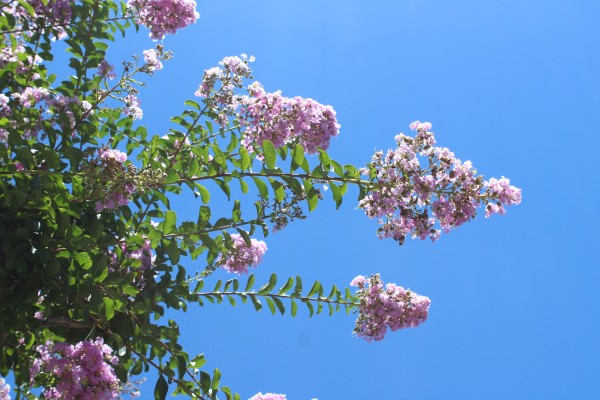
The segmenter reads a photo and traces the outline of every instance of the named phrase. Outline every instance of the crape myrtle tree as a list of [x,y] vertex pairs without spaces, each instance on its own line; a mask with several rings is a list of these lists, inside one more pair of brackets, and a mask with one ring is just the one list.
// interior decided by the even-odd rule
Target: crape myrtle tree
[[[127,394],[139,394],[132,383],[143,371],[156,370],[155,398],[162,399],[170,392],[200,399],[236,399],[240,396],[220,384],[221,372],[204,370],[204,355],[188,355],[178,342],[178,323],[162,318],[167,308],[197,311],[204,303],[248,303],[259,311],[264,305],[273,313],[296,315],[298,307],[307,307],[310,314],[343,310],[357,314],[355,336],[370,341],[382,340],[388,331],[417,326],[427,319],[430,299],[395,284],[385,284],[378,274],[356,277],[347,288],[324,288],[318,281],[305,286],[299,276],[281,280],[274,273],[267,282],[255,282],[253,275],[223,281],[210,278],[218,268],[241,276],[260,262],[267,248],[262,238],[311,212],[323,198],[331,198],[338,208],[349,186],[357,187],[358,207],[380,224],[376,235],[403,243],[407,237],[434,240],[475,217],[477,212],[505,214],[505,206],[520,203],[522,193],[505,178],[486,180],[446,148],[437,147],[430,123],[412,122],[412,135],[396,135],[393,149],[375,153],[369,163],[360,168],[333,161],[326,151],[339,130],[334,109],[311,99],[286,97],[280,92],[269,92],[253,78],[250,66],[253,57],[226,57],[215,67],[198,74],[198,88],[190,88],[190,96],[165,136],[148,136],[146,127],[139,122],[143,115],[138,95],[143,83],[160,70],[172,54],[160,44],[164,37],[196,21],[198,15],[194,0],[130,0],[126,3],[109,0],[0,0],[0,244],[0,374],[14,377],[13,389],[0,379],[0,399],[19,398],[76,399],[111,399]],[[121,63],[106,59],[108,46],[138,27],[149,31],[153,47]],[[170,200],[187,193],[196,197],[197,220],[181,220]],[[215,216],[211,211],[211,196],[217,190],[229,199],[231,212]],[[284,394],[258,394],[253,399],[285,399]],[[58,45],[69,54],[52,62]],[[186,259],[204,267],[192,270],[185,268]],[[53,68],[69,71],[66,78],[58,78]]]

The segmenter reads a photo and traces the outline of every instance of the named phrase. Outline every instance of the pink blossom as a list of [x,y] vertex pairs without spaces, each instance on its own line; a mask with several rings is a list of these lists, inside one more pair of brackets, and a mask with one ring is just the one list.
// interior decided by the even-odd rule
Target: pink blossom
[[43,88],[31,87],[27,87],[20,93],[13,93],[12,97],[19,101],[20,104],[27,108],[33,107],[36,103],[40,102],[49,98],[49,93],[48,89]]
[[233,242],[232,246],[226,254],[221,258],[221,262],[224,269],[239,275],[244,274],[248,272],[248,267],[256,267],[262,260],[264,254],[267,250],[266,242],[255,239],[250,239],[250,245],[247,244],[242,236],[238,234],[232,234],[231,238]]
[[96,399],[107,400],[117,398],[119,383],[112,366],[119,361],[112,353],[112,349],[103,343],[103,339],[99,337],[95,341],[89,340],[83,341],[73,345],[61,342],[56,343],[48,342],[44,345],[40,345],[36,349],[40,356],[32,365],[30,372],[32,382],[40,375],[51,377],[54,382],[54,386],[45,388],[43,392],[46,399]]
[[330,106],[323,105],[312,99],[307,99],[299,97],[289,98],[282,96],[281,92],[267,93],[259,83],[256,82],[248,87],[249,96],[241,96],[239,100],[241,107],[239,114],[240,123],[247,126],[244,132],[243,145],[252,151],[254,147],[261,145],[264,140],[270,140],[277,148],[284,144],[297,142],[302,145],[307,153],[314,154],[318,152],[318,148],[326,150],[329,146],[331,138],[338,135],[340,126],[337,121],[335,110]]
[[194,0],[128,0],[127,7],[133,10],[135,15],[139,19],[139,23],[147,27],[150,31],[150,38],[154,40],[160,40],[164,38],[165,34],[174,33],[179,29],[183,28],[190,24],[194,23],[199,17]]
[[147,66],[150,71],[160,70],[164,67],[158,57],[158,53],[153,49],[143,50],[144,60]]
[[350,282],[350,286],[357,287],[363,287],[366,283],[366,279],[364,276],[360,275],[356,277]]
[[261,393],[257,393],[248,400],[286,400],[286,395],[282,394],[267,393],[263,394]]
[[124,100],[126,104],[123,110],[124,114],[128,115],[134,119],[142,119],[143,115],[143,111],[140,107],[141,101],[137,97],[132,94],[128,94]]
[[0,378],[0,400],[10,400],[10,385],[7,384],[3,378]]
[[267,139],[277,147],[287,144],[300,143],[308,154],[316,154],[319,148],[328,149],[331,138],[338,135],[340,126],[337,121],[335,111],[331,106],[323,105],[314,100],[300,97],[290,98],[283,96],[281,92],[268,93],[258,81],[246,86],[247,94],[243,95],[234,94],[235,89],[242,89],[245,80],[251,78],[251,71],[249,64],[255,58],[244,55],[240,57],[226,57],[220,62],[220,66],[206,70],[201,83],[195,95],[204,99],[205,103],[218,113],[215,119],[223,126],[227,125],[230,117],[237,120],[243,128],[242,145],[251,153]]
[[127,158],[126,154],[116,149],[102,148],[98,150],[98,155],[100,174],[104,180],[104,184],[102,198],[96,202],[95,208],[96,212],[100,212],[106,209],[114,209],[120,206],[124,206],[128,204],[131,196],[136,190],[135,186],[130,180],[125,178],[126,168],[123,164]]
[[486,205],[486,218],[494,213],[505,214],[504,206],[520,204],[521,198],[521,190],[509,184],[509,180],[505,178],[498,179],[492,178],[484,183],[482,176],[478,176],[470,161],[461,161],[449,149],[435,146],[436,141],[429,122],[416,121],[410,124],[411,129],[418,130],[414,138],[399,133],[395,138],[397,148],[386,152],[376,152],[367,167],[361,170],[361,174],[368,176],[373,185],[359,204],[369,218],[378,218],[381,226],[378,230],[378,237],[383,238],[392,238],[402,244],[406,237],[436,240],[440,237],[442,230],[446,233],[475,218],[478,209],[482,204]]
[[118,162],[121,163],[125,162],[127,159],[127,154],[116,149],[102,148],[98,151],[98,158],[101,160],[108,160],[113,159]]
[[102,77],[105,77],[111,80],[115,79],[116,78],[116,74],[114,71],[114,67],[108,63],[104,58],[100,63],[97,70],[97,74]]
[[[359,314],[354,331],[357,336],[369,341],[379,341],[383,339],[388,329],[392,331],[410,327],[416,327],[427,320],[430,303],[429,298],[417,294],[400,286],[389,283],[384,287],[383,283],[378,274],[371,276],[366,282],[361,279],[357,295],[360,301]],[[356,279],[365,277],[357,277]]]

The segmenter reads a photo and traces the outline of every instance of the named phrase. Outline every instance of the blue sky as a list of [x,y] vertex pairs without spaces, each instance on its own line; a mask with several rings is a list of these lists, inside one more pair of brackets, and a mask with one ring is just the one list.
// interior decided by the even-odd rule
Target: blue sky
[[[198,4],[201,20],[163,42],[175,55],[140,94],[149,133],[166,134],[169,117],[181,113],[183,101],[191,97],[205,70],[227,55],[255,54],[254,75],[270,91],[281,89],[285,95],[310,97],[335,108],[343,130],[330,146],[332,156],[340,162],[364,165],[376,149],[388,149],[397,133],[406,132],[412,120],[431,121],[439,145],[451,148],[459,158],[470,161],[487,177],[504,175],[523,190],[524,202],[504,216],[481,217],[434,243],[408,240],[404,246],[375,238],[376,224],[356,209],[355,192],[348,195],[338,213],[332,202],[323,202],[309,218],[267,238],[269,251],[255,272],[259,281],[276,272],[282,279],[299,273],[305,282],[345,285],[358,274],[381,273],[383,279],[412,289],[432,299],[429,320],[419,328],[390,333],[383,342],[368,343],[352,336],[355,317],[342,314],[309,318],[302,310],[295,319],[256,312],[251,306],[210,305],[192,308],[179,318],[183,343],[190,354],[205,352],[209,368],[220,367],[224,383],[247,398],[260,391],[287,394],[288,400],[431,399],[521,399],[598,398],[600,275],[596,243],[599,218],[593,203],[598,197],[597,158],[600,97],[600,58],[598,48],[600,3],[589,1],[374,1],[255,1],[211,0]],[[111,62],[153,46],[144,29],[115,45]],[[141,398],[152,398],[153,381],[151,377]],[[211,206],[231,208],[216,197]],[[175,207],[193,208],[183,200]]]

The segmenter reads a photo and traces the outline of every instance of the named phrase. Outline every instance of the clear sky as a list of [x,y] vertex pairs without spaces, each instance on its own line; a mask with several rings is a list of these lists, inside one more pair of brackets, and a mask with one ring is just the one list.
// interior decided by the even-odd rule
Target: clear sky
[[[187,314],[180,316],[182,340],[189,354],[205,352],[209,368],[220,367],[223,381],[246,399],[259,391],[287,394],[288,400],[439,399],[600,399],[600,311],[600,267],[597,248],[599,216],[593,205],[599,196],[598,162],[600,93],[599,3],[595,1],[473,1],[411,0],[377,1],[332,0],[274,1],[211,0],[198,2],[201,19],[193,26],[165,39],[164,45],[176,55],[140,94],[149,133],[166,134],[168,118],[181,112],[183,102],[194,94],[203,72],[227,55],[255,54],[254,75],[270,91],[281,89],[284,95],[310,97],[335,108],[343,130],[330,146],[332,156],[339,161],[363,166],[375,150],[394,146],[393,137],[414,120],[431,121],[439,146],[449,147],[461,160],[470,160],[485,177],[504,176],[523,189],[523,204],[509,208],[506,216],[481,217],[434,243],[408,240],[404,246],[375,238],[376,224],[356,209],[356,192],[350,193],[337,213],[332,201],[323,201],[310,217],[266,238],[269,250],[256,272],[259,282],[275,271],[282,279],[300,273],[305,283],[317,279],[327,285],[346,286],[357,274],[381,273],[383,279],[412,289],[432,299],[429,320],[419,328],[390,333],[383,342],[368,343],[351,335],[356,316],[340,314],[310,317],[302,309],[296,318],[273,316],[267,311],[256,313],[250,305],[191,307]],[[153,46],[145,30],[120,42],[110,61]],[[142,398],[152,398],[152,378],[143,388]],[[217,195],[211,206],[220,207]]]

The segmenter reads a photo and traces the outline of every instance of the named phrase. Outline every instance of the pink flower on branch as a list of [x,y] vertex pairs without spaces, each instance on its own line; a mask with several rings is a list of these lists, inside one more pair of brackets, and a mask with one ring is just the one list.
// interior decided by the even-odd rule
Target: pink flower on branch
[[98,150],[98,157],[95,163],[97,178],[101,181],[97,183],[101,189],[95,194],[101,197],[96,203],[95,208],[97,213],[107,209],[111,210],[120,206],[124,206],[128,204],[131,196],[137,190],[130,176],[128,168],[123,164],[127,159],[127,155],[119,150],[106,148],[102,148]]
[[231,238],[233,242],[229,251],[221,258],[220,262],[222,266],[226,271],[240,275],[244,274],[248,272],[248,267],[256,267],[262,260],[263,255],[267,250],[266,242],[255,239],[250,239],[250,245],[248,245],[242,236],[238,234],[232,234]]
[[[378,152],[372,157],[371,163],[361,170],[362,175],[367,175],[373,186],[358,204],[370,218],[378,218],[381,225],[377,232],[380,238],[392,238],[402,244],[407,236],[415,238],[437,240],[443,231],[447,233],[475,217],[480,206],[486,205],[486,218],[494,213],[505,214],[504,206],[520,204],[522,198],[520,189],[510,185],[507,178],[483,180],[483,176],[477,174],[470,161],[461,162],[449,149],[435,146],[435,139],[429,122],[414,121],[409,127],[417,132],[414,138],[401,134],[396,136],[397,148],[386,153]],[[422,160],[426,160],[425,164],[421,165]]]
[[286,395],[282,394],[267,393],[263,394],[261,393],[257,393],[248,400],[287,400]]
[[215,119],[224,127],[232,117],[242,129],[242,145],[251,153],[267,139],[277,147],[287,144],[300,143],[308,154],[317,154],[318,148],[327,149],[332,138],[338,135],[340,126],[336,118],[336,112],[331,106],[323,105],[314,100],[300,97],[287,98],[279,91],[268,93],[258,81],[246,86],[247,94],[241,95],[234,94],[235,89],[242,89],[245,80],[251,78],[251,70],[248,64],[255,59],[242,54],[242,57],[227,57],[220,62],[220,66],[206,70],[201,83],[195,95],[204,99],[205,103],[219,115]]
[[163,66],[159,58],[159,55],[157,51],[153,49],[143,50],[144,60],[147,66],[150,71],[162,70]]
[[430,299],[391,283],[384,286],[378,274],[367,279],[363,276],[358,276],[352,280],[351,285],[359,288],[357,294],[360,301],[359,314],[354,331],[357,336],[369,341],[379,341],[383,339],[388,329],[392,331],[410,327],[416,327],[427,320],[430,303]]
[[30,372],[32,383],[40,375],[45,377],[44,382],[49,376],[54,382],[54,386],[45,388],[43,394],[46,399],[92,399],[107,400],[114,399],[118,396],[119,382],[112,366],[118,364],[118,358],[112,355],[112,350],[109,346],[104,344],[103,339],[99,337],[95,340],[86,340],[73,345],[61,342],[57,343],[48,342],[35,348],[40,355],[33,363]]
[[0,378],[0,400],[10,400],[10,385],[7,384],[4,379]]
[[139,23],[147,27],[150,31],[150,38],[154,40],[163,40],[166,34],[171,34],[195,22],[199,18],[199,14],[196,10],[196,2],[193,0],[130,0],[126,3],[128,8],[134,10],[134,16],[139,19]]
[[246,127],[242,144],[252,151],[255,146],[260,146],[264,140],[269,140],[277,147],[293,142],[297,142],[303,146],[307,153],[314,154],[318,152],[318,148],[326,150],[329,146],[331,138],[338,135],[340,126],[337,121],[335,110],[330,106],[323,105],[312,99],[306,99],[301,97],[289,98],[282,96],[281,92],[267,93],[259,83],[256,82],[249,87],[250,96],[240,96],[239,101],[241,105],[239,112],[240,123]]

